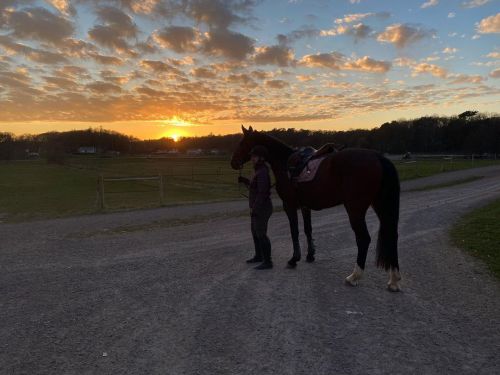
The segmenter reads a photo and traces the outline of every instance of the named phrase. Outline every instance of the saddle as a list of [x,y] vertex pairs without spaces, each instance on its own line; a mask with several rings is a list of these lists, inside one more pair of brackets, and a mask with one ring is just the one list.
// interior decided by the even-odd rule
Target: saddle
[[312,147],[304,147],[295,152],[288,158],[287,165],[288,173],[291,180],[296,183],[299,182],[311,181],[313,179],[320,164],[325,158],[343,149],[343,146],[340,146],[333,143],[324,144],[318,151]]

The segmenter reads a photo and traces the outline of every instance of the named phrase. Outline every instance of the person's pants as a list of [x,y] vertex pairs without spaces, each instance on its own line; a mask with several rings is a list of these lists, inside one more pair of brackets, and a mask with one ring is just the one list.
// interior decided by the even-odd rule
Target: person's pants
[[254,210],[251,217],[251,230],[254,242],[255,248],[255,257],[261,258],[266,262],[271,262],[271,243],[267,235],[268,223],[272,213],[272,205],[270,204],[258,210]]

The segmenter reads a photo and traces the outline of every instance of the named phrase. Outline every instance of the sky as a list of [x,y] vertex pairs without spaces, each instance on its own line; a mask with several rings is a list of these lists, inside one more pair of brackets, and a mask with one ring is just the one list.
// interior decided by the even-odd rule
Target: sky
[[0,0],[0,130],[20,134],[101,127],[145,139],[150,138],[236,133],[244,123],[260,130],[292,127],[308,129],[342,130],[354,128],[373,128],[387,121],[431,115],[453,115],[468,110],[500,112],[500,0],[155,0]]

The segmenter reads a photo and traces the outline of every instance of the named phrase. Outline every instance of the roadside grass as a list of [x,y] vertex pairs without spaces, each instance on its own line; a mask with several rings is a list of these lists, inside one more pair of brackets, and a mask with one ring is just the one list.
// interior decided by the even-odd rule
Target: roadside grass
[[451,237],[455,245],[463,249],[472,255],[482,260],[496,277],[500,278],[500,200],[497,201],[475,210],[467,214],[454,225],[451,231]]
[[[134,157],[104,158],[81,156],[68,158],[65,165],[51,165],[42,160],[0,162],[0,222],[12,222],[92,213],[98,211],[97,182],[99,175],[107,177],[140,176],[164,176],[164,205],[172,205],[242,199],[245,188],[238,186],[237,181],[238,172],[231,169],[228,156],[222,157],[202,157],[196,158],[182,157],[160,158]],[[160,205],[158,181],[105,182],[105,195],[106,211],[128,210],[141,208],[156,207]],[[395,162],[402,180],[428,176],[446,171],[491,165],[499,162],[478,160],[473,162],[465,161],[420,161],[413,163]],[[248,164],[242,174],[246,176],[251,175],[251,168]]]
[[407,190],[410,192],[414,192],[425,191],[449,187],[466,183],[478,180],[479,180],[485,177],[482,176],[472,176],[467,178],[459,179],[454,181],[438,184],[428,185],[423,187]]

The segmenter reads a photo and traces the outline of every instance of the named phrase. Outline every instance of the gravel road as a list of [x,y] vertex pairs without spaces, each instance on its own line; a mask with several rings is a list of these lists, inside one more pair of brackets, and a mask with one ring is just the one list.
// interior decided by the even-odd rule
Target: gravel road
[[[390,293],[385,288],[387,275],[373,266],[374,248],[378,223],[372,210],[367,217],[372,240],[366,272],[358,288],[345,286],[344,279],[352,270],[356,255],[355,241],[343,207],[313,213],[313,228],[317,245],[317,261],[311,265],[302,261],[295,270],[284,269],[291,252],[288,224],[283,212],[276,212],[271,219],[270,230],[275,268],[269,271],[256,271],[243,261],[253,253],[245,201],[176,207],[25,223],[0,225],[0,374],[411,374],[491,374],[500,373],[500,283],[490,276],[483,265],[451,245],[447,236],[450,225],[463,213],[500,196],[500,166],[450,173],[404,183],[401,201],[400,243],[401,293]],[[414,192],[407,191],[468,176],[485,176],[479,180],[442,189]]]

